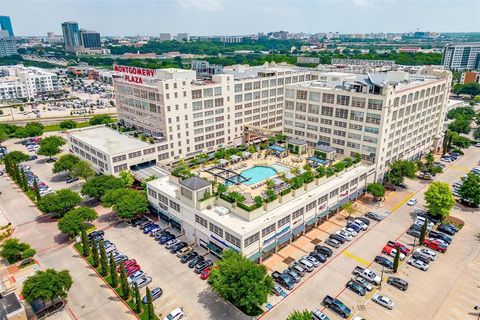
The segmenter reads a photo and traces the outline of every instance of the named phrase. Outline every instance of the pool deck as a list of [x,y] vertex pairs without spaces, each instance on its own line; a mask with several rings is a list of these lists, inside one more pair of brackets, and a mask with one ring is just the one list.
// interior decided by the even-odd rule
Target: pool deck
[[[279,158],[273,155],[266,155],[264,151],[253,154],[252,157],[245,160],[241,160],[235,163],[227,165],[223,167],[234,171],[240,173],[256,166],[265,166],[272,167],[272,165],[277,164],[290,169],[296,167],[301,168],[306,164],[304,156],[300,162],[300,157],[297,155],[290,155],[284,158]],[[240,192],[244,194],[250,194],[252,198],[256,197],[266,191],[266,180],[276,177],[278,173],[251,185],[242,184],[229,186],[227,190],[232,191]],[[206,178],[210,180],[215,179],[211,174],[203,171],[203,167],[195,169],[193,173],[200,172],[200,177]],[[223,181],[220,177],[217,181]]]

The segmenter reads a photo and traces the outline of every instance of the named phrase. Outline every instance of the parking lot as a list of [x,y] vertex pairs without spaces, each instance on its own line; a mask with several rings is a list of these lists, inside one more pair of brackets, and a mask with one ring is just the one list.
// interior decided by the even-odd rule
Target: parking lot
[[[161,287],[164,294],[158,299],[154,303],[156,313],[163,317],[176,308],[183,307],[187,319],[247,319],[247,317],[233,307],[222,300],[211,290],[206,280],[202,280],[199,275],[186,265],[181,263],[179,258],[167,250],[164,245],[160,245],[154,238],[144,234],[141,229],[122,223],[105,230],[105,238],[115,243],[117,250],[131,258],[135,259],[148,276],[152,277],[152,281],[149,285],[150,289]],[[216,259],[202,248],[194,247],[200,254],[205,255],[205,259]],[[145,293],[144,287],[141,291],[142,297]],[[160,223],[164,228],[167,226]],[[175,231],[170,230],[173,234]]]
[[[374,207],[362,207],[355,215],[359,215],[369,210],[378,212],[391,211],[390,215],[380,222],[372,222],[368,229],[334,251],[333,257],[307,275],[290,291],[286,297],[272,297],[269,301],[271,309],[261,317],[267,319],[283,319],[295,309],[320,309],[332,319],[341,318],[336,314],[320,305],[326,294],[338,298],[352,310],[352,315],[358,315],[366,319],[477,319],[473,307],[478,301],[480,282],[480,268],[478,238],[480,227],[477,210],[456,205],[451,214],[465,221],[466,225],[455,237],[445,254],[437,253],[438,258],[430,264],[429,270],[424,272],[403,262],[395,275],[408,281],[410,287],[404,292],[388,284],[376,288],[363,297],[345,288],[345,284],[353,277],[352,270],[357,266],[369,268],[381,276],[383,267],[373,261],[376,255],[381,255],[381,251],[386,242],[390,240],[401,242],[412,250],[415,239],[405,233],[415,218],[414,207],[405,204],[412,197],[418,200],[416,207],[423,207],[423,193],[428,187],[428,181],[416,180],[408,182],[408,190],[388,194],[382,208]],[[325,240],[333,231],[340,230],[346,223],[346,215],[340,213],[269,258],[264,263],[270,271],[283,271],[291,261],[309,253],[315,247],[311,241]],[[480,155],[479,148],[470,148],[464,157],[449,165],[445,172],[437,176],[437,180],[453,183],[476,165]],[[393,310],[388,310],[370,300],[373,294],[382,294],[392,299],[395,305]],[[384,282],[392,273],[385,268],[383,276]],[[393,261],[393,257],[382,255]]]

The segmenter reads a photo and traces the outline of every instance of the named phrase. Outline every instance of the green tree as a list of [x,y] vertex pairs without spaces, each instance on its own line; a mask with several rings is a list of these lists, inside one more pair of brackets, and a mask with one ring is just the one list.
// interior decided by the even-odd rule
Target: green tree
[[350,218],[352,214],[356,212],[356,210],[355,206],[353,202],[349,201],[343,206],[343,210],[345,210],[348,214],[348,218]]
[[219,268],[213,268],[208,282],[212,285],[213,290],[217,292],[222,298],[231,302],[238,307],[243,310],[248,314],[255,310],[267,301],[268,296],[273,286],[273,281],[270,275],[267,274],[266,267],[249,260],[241,254],[230,250],[225,250],[222,255],[222,259],[217,262]]
[[469,107],[459,107],[451,110],[447,113],[447,118],[450,119],[464,119],[471,120],[473,119],[475,115],[475,111],[473,108]]
[[387,175],[387,180],[395,185],[399,185],[403,183],[405,177],[411,178],[411,179],[415,178],[416,167],[414,162],[407,160],[398,160],[390,164],[390,170]]
[[88,240],[88,237],[86,232],[85,227],[82,227],[81,231],[82,249],[84,258],[89,256],[91,252]]
[[475,205],[480,205],[480,176],[473,173],[468,173],[466,177],[463,179],[462,184],[459,189],[458,192],[461,198]]
[[450,213],[450,211],[453,207],[455,203],[455,200],[448,184],[443,182],[432,182],[429,186],[428,190],[424,193],[425,200],[427,204],[426,206],[432,215],[439,215],[443,217],[447,217]]
[[89,124],[92,126],[94,125],[107,124],[113,122],[113,120],[110,116],[106,115],[95,115],[89,120]]
[[37,122],[29,122],[31,123],[27,123],[25,127],[18,127],[18,128],[14,133],[15,137],[20,138],[25,138],[29,137],[42,136],[44,127],[41,123]]
[[135,283],[135,312],[137,313],[141,313],[142,311],[142,301],[138,284]]
[[58,222],[58,227],[60,231],[67,234],[71,237],[78,235],[85,227],[85,221],[91,221],[95,220],[98,216],[95,210],[91,208],[82,206],[74,209],[66,213]]
[[38,203],[38,207],[42,212],[55,215],[55,217],[61,217],[67,212],[71,210],[81,202],[82,198],[76,192],[69,189],[61,189],[54,193],[48,194],[41,198]]
[[76,163],[72,169],[72,173],[71,171],[72,176],[81,178],[85,180],[86,182],[90,178],[94,176],[95,176],[95,172],[92,168],[92,166],[89,162],[82,160],[81,160]]
[[400,247],[398,246],[396,246],[396,251],[393,263],[393,271],[395,274],[398,270],[400,259]]
[[92,266],[96,268],[99,266],[100,258],[99,259],[99,254],[97,244],[95,241],[92,241],[91,246],[92,257],[93,259]]
[[96,176],[86,181],[86,182],[82,187],[81,192],[83,195],[87,195],[98,200],[100,200],[106,191],[110,190],[119,189],[125,187],[123,180],[110,175],[99,175],[101,176]]
[[125,187],[129,187],[132,186],[135,180],[131,172],[127,170],[124,170],[119,173],[119,177],[123,182]]
[[53,169],[52,168],[53,173],[67,172],[71,173],[71,172],[75,166],[80,160],[78,157],[72,154],[64,154],[63,156],[62,154],[54,164]]
[[459,148],[468,148],[471,144],[471,142],[469,138],[462,136],[455,132],[452,132],[451,138],[450,145],[453,145]]
[[385,190],[384,186],[380,183],[375,182],[367,185],[366,191],[374,197],[377,198],[383,198],[383,197],[385,194]]
[[101,269],[100,272],[102,276],[107,276],[108,274],[108,263],[107,256],[105,248],[104,241],[102,240],[101,239],[99,243],[100,257],[100,265]]
[[471,120],[468,120],[459,118],[455,120],[447,126],[449,130],[454,132],[468,134],[471,130]]
[[34,179],[33,182],[34,191],[36,200],[38,203],[41,199],[40,190],[38,186],[38,183],[36,179]]
[[116,213],[121,219],[129,219],[133,218],[139,214],[146,212],[148,205],[148,201],[145,193],[139,191],[128,189],[116,189],[112,190],[108,190],[102,198],[102,205],[105,207],[113,207],[113,209]]
[[28,302],[32,302],[34,300],[40,298],[46,301],[51,301],[58,297],[66,298],[73,282],[68,270],[64,270],[58,272],[52,269],[47,269],[44,271],[38,271],[26,279],[23,285],[22,294]]
[[29,189],[28,181],[27,181],[24,169],[22,168],[20,171],[20,184],[24,192],[27,192]]
[[2,245],[0,251],[0,256],[5,259],[11,264],[24,259],[34,256],[36,252],[28,243],[23,243],[18,240],[19,239],[11,238],[6,240]]
[[4,158],[5,161],[8,161],[13,164],[18,164],[29,160],[29,156],[26,154],[20,151],[11,151],[13,152],[9,152]]
[[301,311],[295,310],[287,317],[287,320],[310,320],[312,319],[312,315],[311,311],[305,310]]
[[427,233],[428,223],[428,219],[425,219],[425,220],[422,226],[419,238],[419,243],[422,244],[424,243]]
[[64,139],[58,136],[51,136],[45,138],[39,143],[40,147],[38,151],[39,156],[40,155],[44,155],[49,157],[49,159],[53,159],[51,158],[59,153],[60,153],[60,147],[66,143]]
[[110,262],[109,260],[110,271],[111,285],[113,288],[117,288],[118,286],[118,279],[117,266],[114,259],[113,254],[110,254]]
[[155,314],[153,305],[153,301],[149,287],[147,286],[146,290],[147,306],[146,313],[147,311],[147,319],[150,320],[154,320],[157,318]]
[[476,141],[480,141],[480,127],[478,127],[474,130],[473,135],[473,136]]
[[478,95],[480,95],[480,84],[475,82],[472,83],[460,84],[453,85],[452,92],[458,95],[465,94],[463,95],[468,95],[472,98],[473,98]]
[[73,129],[77,127],[77,123],[75,121],[71,120],[65,120],[59,123],[59,127],[64,130]]
[[127,275],[125,268],[124,262],[122,260],[120,263],[120,283],[122,290],[122,297],[124,300],[128,300],[130,296],[130,287],[128,282]]
[[0,128],[0,145],[1,147],[2,143],[9,139],[9,135],[7,134],[6,130],[5,130],[2,128]]

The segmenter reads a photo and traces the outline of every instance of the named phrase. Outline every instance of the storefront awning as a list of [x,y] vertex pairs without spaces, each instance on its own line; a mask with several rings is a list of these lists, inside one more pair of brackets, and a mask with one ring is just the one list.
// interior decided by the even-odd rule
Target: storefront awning
[[318,214],[317,213],[317,218],[322,218],[326,216],[328,214],[329,210],[326,210],[322,212]]
[[305,230],[305,226],[306,225],[302,224],[292,230],[293,235],[297,235],[304,231]]
[[287,233],[278,238],[278,241],[277,241],[279,245],[284,243],[290,240],[292,234],[290,232],[288,233]]
[[305,224],[307,225],[311,225],[315,223],[317,220],[318,222],[318,218],[319,217],[315,216],[314,217],[307,221],[306,222]]
[[273,249],[277,246],[277,242],[273,242],[267,246],[263,248],[262,247],[262,252],[264,252],[264,253],[269,251]]
[[260,251],[248,257],[249,260],[254,261],[258,259],[260,257],[261,253]]

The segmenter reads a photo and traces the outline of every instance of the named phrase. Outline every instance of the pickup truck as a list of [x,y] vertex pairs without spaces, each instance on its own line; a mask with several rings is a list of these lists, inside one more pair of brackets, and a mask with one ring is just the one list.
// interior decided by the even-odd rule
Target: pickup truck
[[360,276],[373,283],[377,285],[381,284],[381,280],[380,276],[377,276],[376,273],[368,269],[365,269],[359,266],[358,266],[353,270],[353,274]]
[[343,302],[328,295],[323,299],[323,302],[324,306],[330,309],[340,315],[344,318],[348,318],[351,314],[351,311]]
[[285,288],[292,291],[294,284],[291,278],[285,274],[276,271],[272,273],[272,276],[273,280]]

